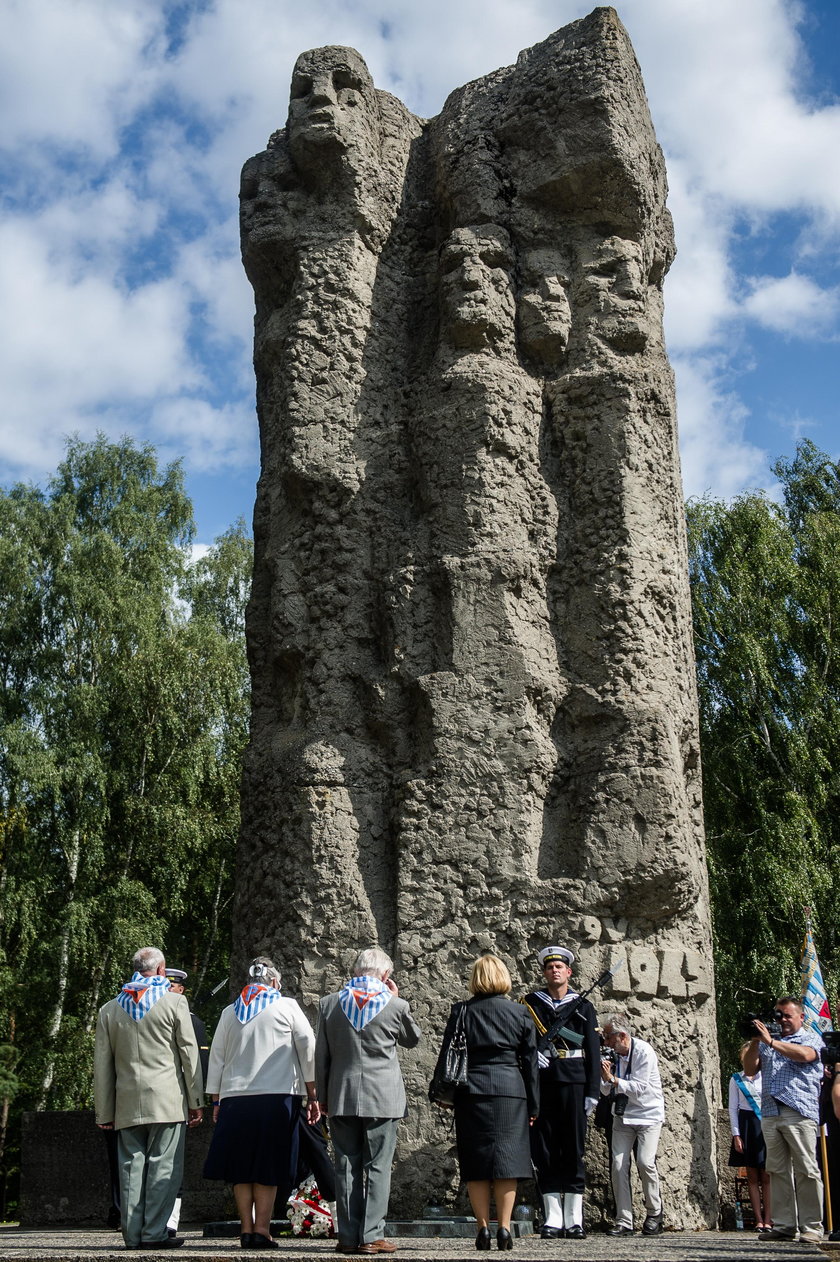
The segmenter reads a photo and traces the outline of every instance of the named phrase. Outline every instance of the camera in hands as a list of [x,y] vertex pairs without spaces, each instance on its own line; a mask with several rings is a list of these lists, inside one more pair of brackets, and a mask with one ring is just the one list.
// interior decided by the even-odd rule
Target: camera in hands
[[741,1036],[746,1039],[754,1039],[759,1035],[754,1024],[756,1020],[761,1021],[766,1027],[771,1038],[780,1038],[782,1034],[782,1028],[780,1024],[775,1018],[773,1010],[762,1013],[748,1013],[739,1020],[738,1029]]

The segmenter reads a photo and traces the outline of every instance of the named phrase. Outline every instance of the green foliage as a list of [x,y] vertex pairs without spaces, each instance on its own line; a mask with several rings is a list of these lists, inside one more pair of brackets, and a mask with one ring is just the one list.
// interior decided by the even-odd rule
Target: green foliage
[[226,533],[200,562],[191,566],[192,512],[178,464],[159,471],[153,448],[100,438],[91,444],[73,440],[46,492],[22,485],[0,493],[0,1040],[19,1049],[14,1078],[0,1072],[0,1090],[19,1107],[75,1108],[89,1104],[92,1033],[98,1008],[125,978],[130,957],[141,944],[160,945],[172,961],[190,970],[196,988],[207,973],[215,981],[227,972],[232,863],[239,818],[238,798],[241,757],[247,732],[248,678],[243,631],[244,606],[250,579],[251,545],[241,523]]
[[815,935],[833,1009],[836,997],[829,988],[840,964],[840,592],[840,468],[806,441],[792,462],[779,461],[773,469],[785,492],[782,506],[759,494],[744,495],[729,504],[705,499],[688,505],[690,564],[700,706],[706,826],[714,924],[719,1023],[724,1064],[733,1061],[738,1044],[737,1013],[759,1007],[781,992],[799,992],[798,963],[804,926],[803,907],[812,907]]

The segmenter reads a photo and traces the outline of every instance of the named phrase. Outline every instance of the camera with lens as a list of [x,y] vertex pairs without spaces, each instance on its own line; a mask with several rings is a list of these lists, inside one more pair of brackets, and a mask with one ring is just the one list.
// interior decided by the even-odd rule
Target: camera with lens
[[824,1045],[820,1050],[820,1057],[821,1061],[824,1066],[829,1066],[833,1069],[836,1064],[840,1062],[840,1031],[829,1030],[823,1032]]
[[602,1060],[607,1062],[613,1066],[617,1063],[617,1055],[614,1049],[604,1045],[602,1045],[600,1054]]
[[749,1013],[739,1019],[738,1028],[740,1035],[745,1039],[752,1039],[758,1037],[758,1032],[755,1027],[754,1022],[759,1019],[766,1027],[771,1039],[781,1037],[782,1031],[780,1023],[776,1020],[774,1012],[771,1010],[763,1013]]

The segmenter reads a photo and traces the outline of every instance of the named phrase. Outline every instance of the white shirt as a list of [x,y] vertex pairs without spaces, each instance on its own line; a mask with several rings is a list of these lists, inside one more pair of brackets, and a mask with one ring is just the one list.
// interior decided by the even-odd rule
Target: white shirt
[[[740,1126],[738,1114],[741,1109],[755,1112],[737,1084],[736,1078],[734,1074],[730,1077],[729,1090],[729,1114],[732,1137],[740,1136]],[[760,1117],[761,1089],[761,1075],[760,1070],[754,1077],[745,1076],[745,1085],[759,1107],[756,1116]]]
[[211,1044],[206,1092],[224,1099],[231,1096],[274,1094],[307,1095],[305,1083],[314,1081],[314,1031],[297,1002],[283,995],[244,1025],[237,1018],[232,1004],[223,1010]]
[[[664,1098],[656,1053],[650,1044],[633,1036],[629,1056],[618,1058],[615,1073],[617,1081],[614,1085],[606,1082],[601,1082],[601,1094],[608,1094],[614,1088],[617,1097],[622,1094],[627,1096],[626,1110],[621,1119],[625,1125],[641,1127],[661,1124],[664,1120]],[[631,1070],[628,1076],[628,1062]]]

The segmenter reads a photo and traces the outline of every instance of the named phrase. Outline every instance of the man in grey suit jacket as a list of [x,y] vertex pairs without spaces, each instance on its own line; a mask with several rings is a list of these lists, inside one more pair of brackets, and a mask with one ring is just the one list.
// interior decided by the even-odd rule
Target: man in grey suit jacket
[[316,1086],[323,1114],[328,1114],[336,1158],[338,1250],[345,1253],[377,1254],[395,1252],[395,1246],[384,1238],[384,1223],[389,1199],[392,1162],[399,1119],[406,1114],[406,1095],[396,1052],[397,1045],[410,1048],[418,1044],[422,1035],[391,977],[393,962],[379,948],[368,948],[357,956],[352,976],[342,989],[321,999],[315,1058]]
[[202,1117],[202,1082],[198,1049],[186,998],[171,992],[162,951],[149,947],[137,951],[132,962],[134,974],[118,995],[99,1010],[96,1031],[94,1074],[96,1121],[101,1130],[116,1129],[123,1237],[127,1248],[149,1247],[168,1248],[183,1244],[183,1237],[168,1237],[167,1225],[182,1179],[185,1130],[183,1123],[189,1116],[189,1126],[199,1125]]

